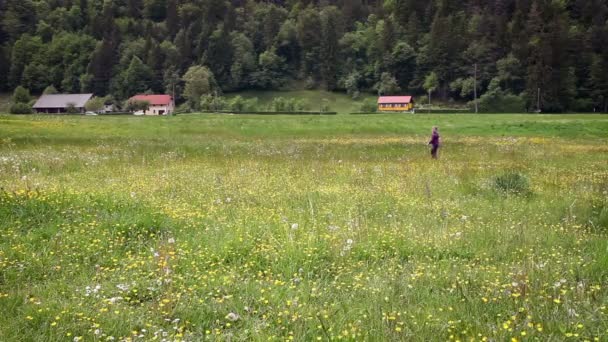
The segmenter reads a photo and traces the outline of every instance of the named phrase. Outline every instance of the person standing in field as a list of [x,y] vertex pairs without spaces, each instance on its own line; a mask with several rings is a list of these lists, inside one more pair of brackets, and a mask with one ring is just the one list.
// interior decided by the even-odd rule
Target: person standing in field
[[431,155],[433,159],[437,159],[438,157],[438,150],[440,146],[441,142],[441,138],[438,132],[438,127],[434,126],[432,130],[432,135],[431,139],[428,144],[431,145]]

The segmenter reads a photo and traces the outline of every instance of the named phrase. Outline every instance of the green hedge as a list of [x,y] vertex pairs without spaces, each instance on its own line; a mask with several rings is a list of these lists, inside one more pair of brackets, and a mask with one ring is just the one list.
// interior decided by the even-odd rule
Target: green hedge
[[224,114],[247,115],[337,115],[337,112],[329,112],[307,111],[301,111],[287,112],[279,111],[275,112],[271,111],[245,111],[241,112],[229,111],[223,111],[199,111],[196,113],[180,113],[179,115],[188,114],[197,114],[197,113],[204,114]]

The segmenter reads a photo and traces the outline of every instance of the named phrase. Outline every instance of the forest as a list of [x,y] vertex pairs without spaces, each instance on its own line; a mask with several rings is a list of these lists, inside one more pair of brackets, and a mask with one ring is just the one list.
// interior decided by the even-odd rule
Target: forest
[[[236,92],[248,89],[273,90],[294,87],[346,92],[355,99],[360,93],[431,95],[435,98],[456,103],[469,103],[478,95],[480,104],[491,110],[559,112],[573,111],[608,112],[608,5],[606,0],[317,0],[107,0],[0,0],[0,91],[10,92],[20,85],[37,95],[50,86],[64,93],[89,92],[121,101],[141,92],[174,93],[177,99],[196,109],[200,95]],[[198,92],[186,87],[187,82],[200,84]]]

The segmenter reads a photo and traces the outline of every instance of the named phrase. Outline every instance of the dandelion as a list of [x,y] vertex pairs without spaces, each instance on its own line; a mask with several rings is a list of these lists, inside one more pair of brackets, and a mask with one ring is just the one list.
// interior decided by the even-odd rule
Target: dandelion
[[293,230],[297,230],[299,228],[299,224],[298,223],[295,223],[291,224],[291,229]]

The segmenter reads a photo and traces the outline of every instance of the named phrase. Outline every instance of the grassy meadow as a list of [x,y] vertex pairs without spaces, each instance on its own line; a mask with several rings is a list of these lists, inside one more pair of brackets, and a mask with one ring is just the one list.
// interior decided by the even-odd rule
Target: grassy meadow
[[[269,340],[322,341],[606,341],[608,327],[608,116],[588,115],[408,115],[271,116],[197,115],[158,117],[0,116],[0,341],[265,341]],[[439,125],[444,141],[439,160],[431,160],[427,145],[432,125]]]

